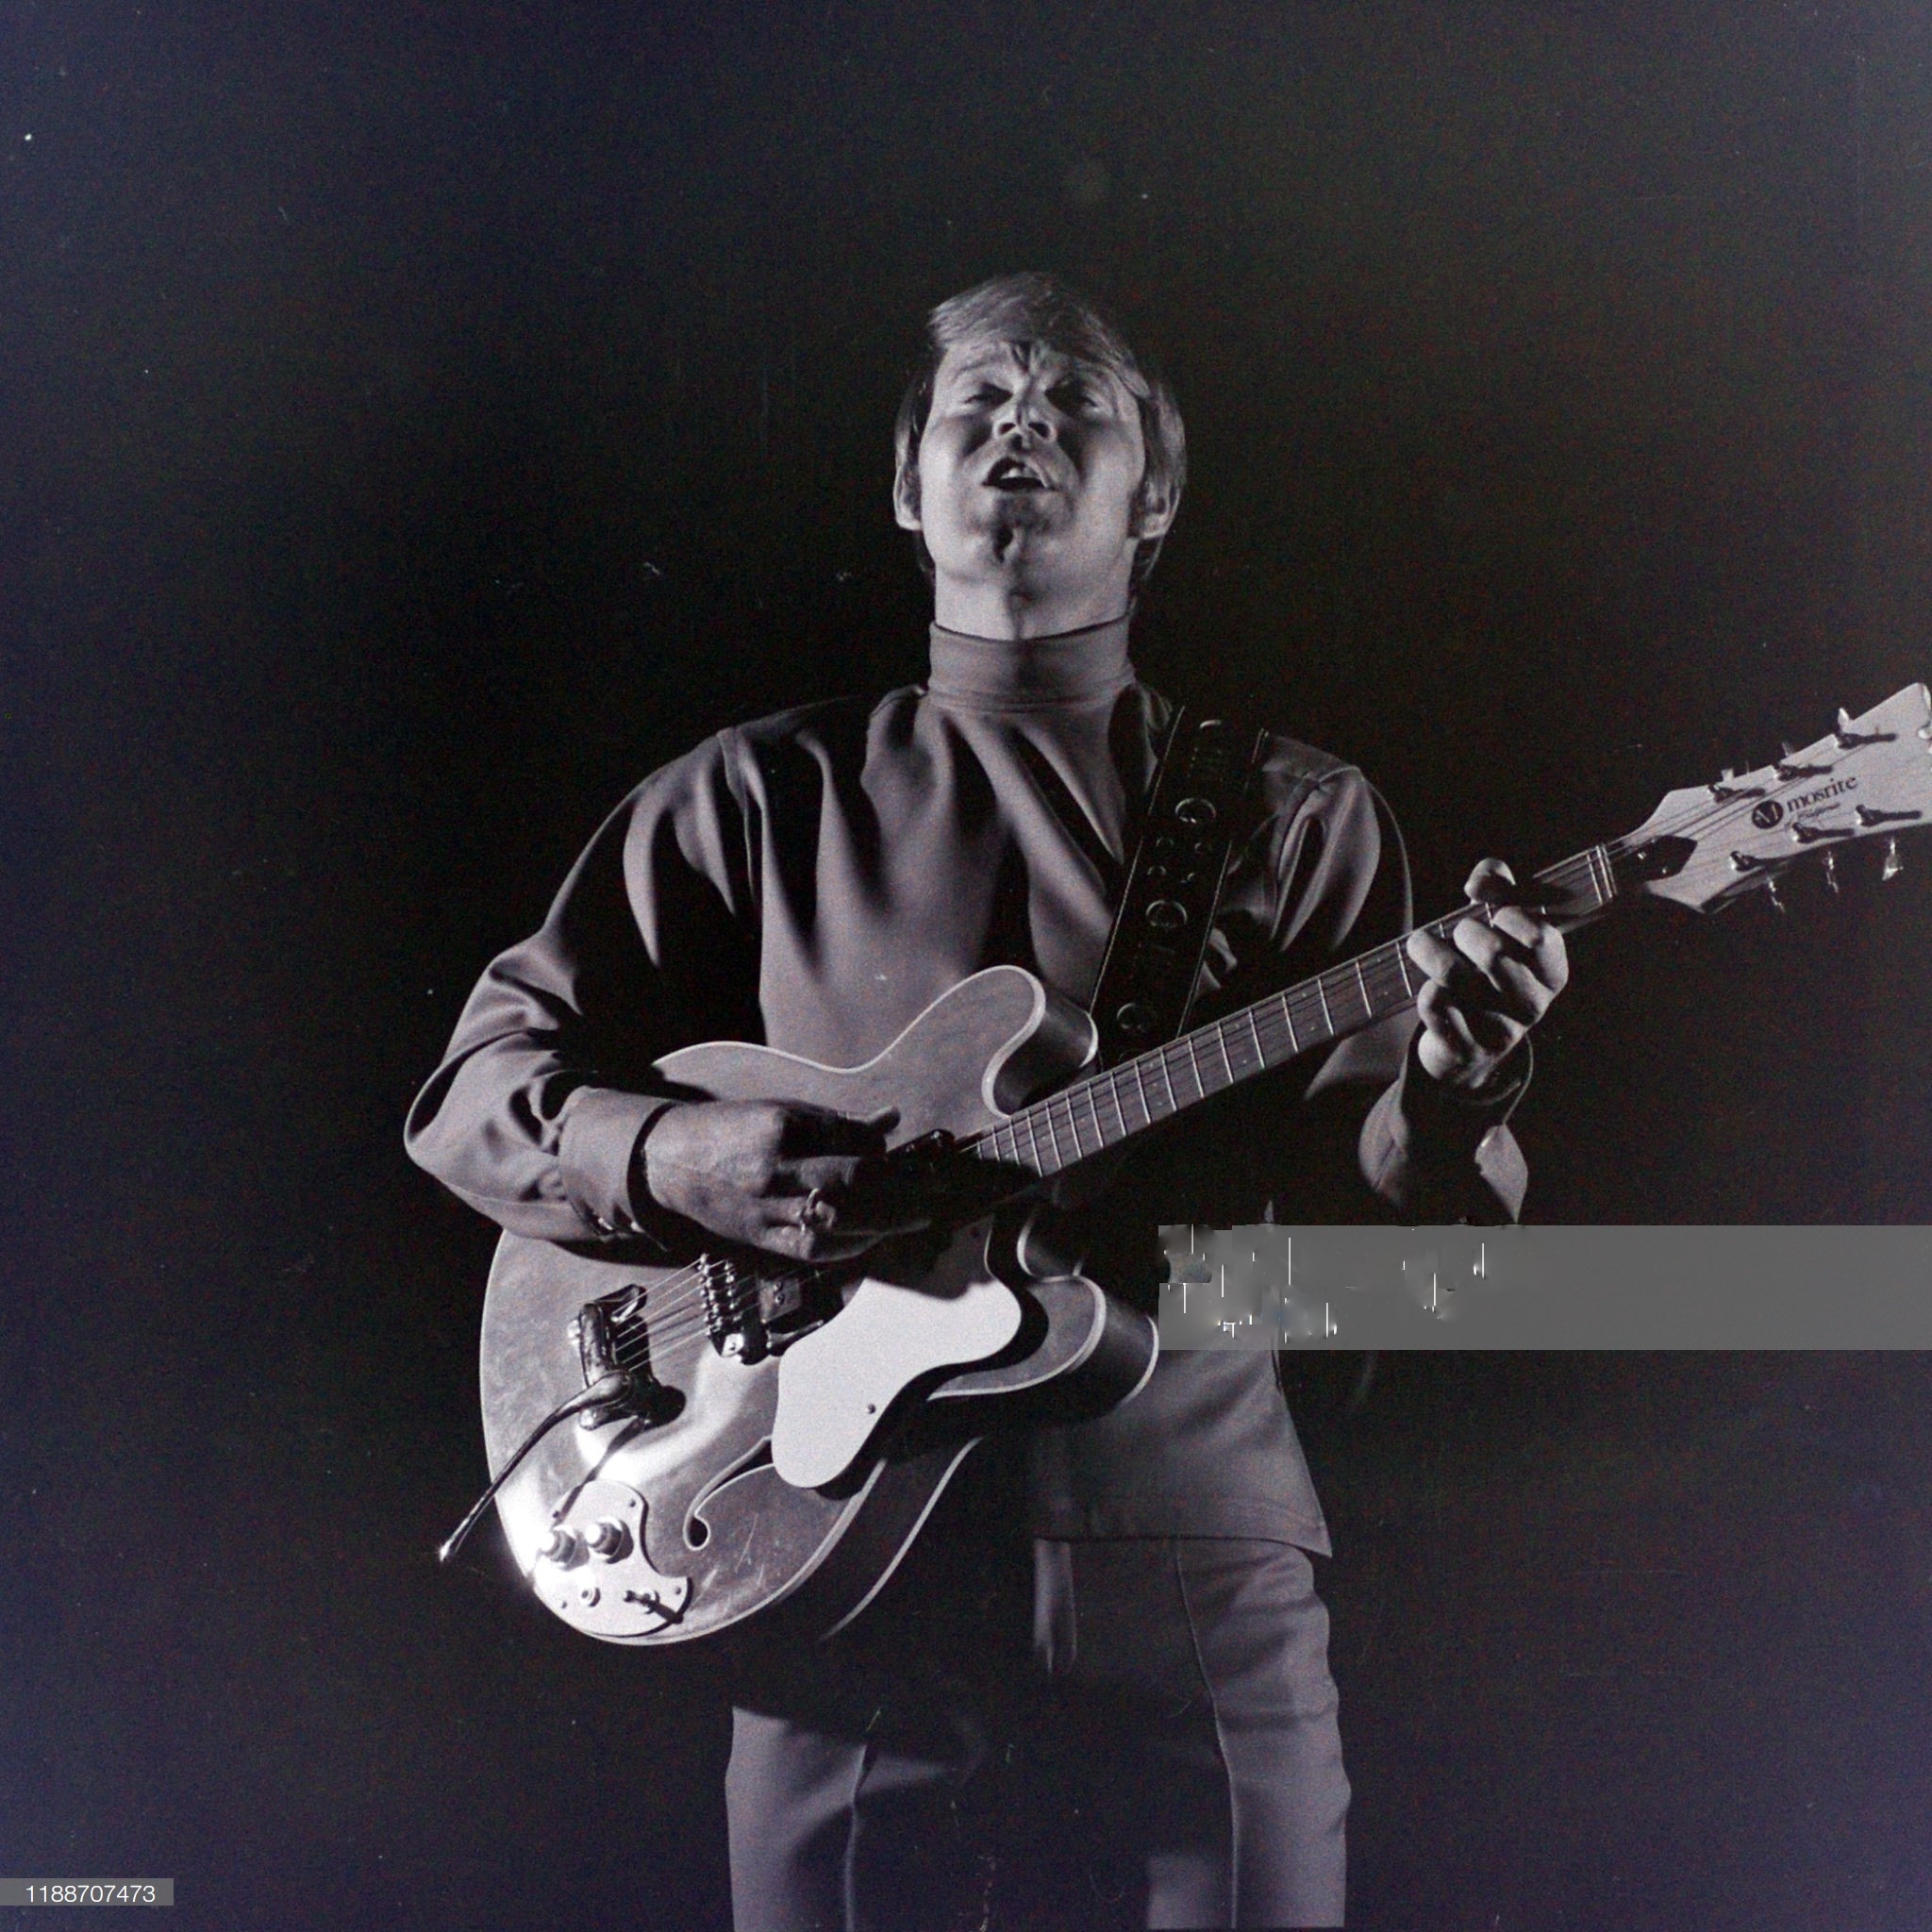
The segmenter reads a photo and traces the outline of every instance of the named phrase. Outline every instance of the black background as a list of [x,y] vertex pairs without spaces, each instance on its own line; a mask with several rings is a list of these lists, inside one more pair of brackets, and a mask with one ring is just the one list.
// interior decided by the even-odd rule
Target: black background
[[[888,509],[890,416],[924,308],[997,269],[1053,267],[1115,303],[1180,391],[1194,476],[1140,631],[1157,682],[1252,708],[1375,774],[1407,829],[1424,909],[1441,909],[1481,851],[1536,866],[1641,821],[1662,791],[1803,741],[1932,667],[1932,30],[1908,5],[936,5],[210,7],[6,1],[0,58],[0,646],[4,646],[5,1326],[0,1354],[0,1872],[176,1875],[190,1925],[722,1926],[721,1731],[697,1662],[587,1643],[521,1595],[493,1537],[444,1575],[428,1557],[480,1480],[472,1348],[491,1232],[404,1161],[399,1121],[490,954],[531,927],[591,827],[640,774],[724,721],[919,675],[926,594]],[[1892,1928],[1932,1922],[1924,1697],[1932,1626],[1931,1377],[1917,1356],[1479,1357],[1384,1357],[1360,1405],[1310,1370],[1307,1423],[1341,1554],[1324,1572],[1351,1760],[1354,1922],[1366,1926]],[[1520,1123],[1541,1222],[1925,1222],[1932,849],[1897,880],[1703,920],[1644,915],[1584,935]]]

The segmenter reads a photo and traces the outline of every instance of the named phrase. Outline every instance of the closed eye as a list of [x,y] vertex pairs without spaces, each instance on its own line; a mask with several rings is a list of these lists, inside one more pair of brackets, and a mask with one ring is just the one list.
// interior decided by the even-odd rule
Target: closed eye
[[1050,391],[1050,398],[1063,413],[1074,414],[1105,412],[1108,400],[1104,391],[1091,382],[1075,378],[1057,384]]

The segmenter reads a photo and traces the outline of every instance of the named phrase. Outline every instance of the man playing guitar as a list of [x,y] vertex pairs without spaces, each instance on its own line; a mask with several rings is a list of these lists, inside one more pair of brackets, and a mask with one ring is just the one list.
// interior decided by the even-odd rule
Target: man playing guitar
[[[508,1230],[554,1242],[639,1244],[681,1257],[718,1238],[808,1263],[838,1261],[920,1223],[917,1204],[874,1183],[895,1124],[773,1101],[691,1101],[652,1075],[657,1058],[703,1039],[750,1040],[832,1067],[860,1065],[967,974],[1010,961],[1078,1002],[1091,999],[1172,706],[1138,680],[1127,649],[1134,596],[1179,508],[1185,455],[1179,410],[1103,314],[1049,276],[1017,274],[941,304],[899,419],[894,502],[935,590],[929,677],[874,702],[833,699],[723,732],[644,781],[591,841],[539,933],[489,967],[408,1123],[413,1158]],[[740,1651],[728,1792],[734,1913],[742,1932],[976,1924],[1006,1856],[982,1817],[1000,1765],[1040,1756],[1062,1797],[1066,1922],[1176,1926],[1341,1924],[1346,1798],[1324,1611],[1306,1552],[1327,1553],[1327,1534],[1268,1353],[1235,1349],[1166,1354],[1138,1395],[1098,1419],[1033,1428],[977,1453],[891,1585],[848,1632],[821,1645],[750,1640]],[[1566,981],[1563,941],[1486,860],[1467,887],[1490,916],[1407,941],[1422,985],[1415,1009],[1266,1076],[1063,1201],[1063,1237],[1110,1290],[1149,1308],[1164,1271],[1160,1224],[1513,1219],[1526,1176],[1506,1121],[1528,1079],[1527,1033]],[[1226,1011],[1409,928],[1407,869],[1388,810],[1358,771],[1286,738],[1268,739],[1256,774],[1260,817],[1233,850],[1194,1011]]]

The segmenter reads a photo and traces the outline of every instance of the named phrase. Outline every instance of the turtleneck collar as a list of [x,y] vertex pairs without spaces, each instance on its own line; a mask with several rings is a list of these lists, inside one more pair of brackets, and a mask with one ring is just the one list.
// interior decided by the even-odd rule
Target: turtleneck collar
[[970,708],[1033,709],[1097,703],[1115,696],[1134,682],[1135,673],[1128,657],[1129,615],[1110,622],[1052,636],[1021,640],[991,640],[947,630],[935,624],[931,628],[929,694],[942,702]]

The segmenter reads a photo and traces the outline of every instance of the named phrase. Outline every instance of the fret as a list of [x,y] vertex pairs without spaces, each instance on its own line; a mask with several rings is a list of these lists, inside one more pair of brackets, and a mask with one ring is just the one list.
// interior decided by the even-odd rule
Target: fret
[[[1365,983],[1365,996],[1373,1016],[1380,1012],[1386,1005],[1399,1004],[1396,995],[1396,987],[1387,970],[1389,963],[1378,949],[1358,964]],[[1369,991],[1367,983],[1373,978],[1373,990]]]
[[[1413,965],[1405,937],[1381,943],[1259,1002],[1088,1076],[1006,1119],[972,1143],[974,1157],[1027,1168],[1044,1178],[1062,1171],[1323,1041],[1349,1037],[1413,1000],[1427,978]],[[1537,883],[1577,903],[1586,884],[1597,910],[1618,894],[1611,846],[1595,845],[1537,876]],[[1473,903],[1417,928],[1452,944],[1454,929],[1466,918],[1493,922],[1494,907]],[[1342,999],[1351,980],[1359,1016],[1349,1012]],[[1264,1020],[1286,1030],[1287,1052]],[[1299,1023],[1293,1009],[1297,1001],[1307,1002]]]
[[1257,1053],[1250,1059],[1250,1043],[1241,1039],[1238,1027],[1239,1021],[1246,1016],[1244,1012],[1230,1016],[1220,1024],[1224,1056],[1231,1060],[1238,1051],[1243,1056],[1240,1070],[1234,1073],[1232,1077],[1237,1081],[1245,1079],[1262,1064]]
[[1180,1104],[1174,1091],[1171,1072],[1168,1066],[1166,1049],[1161,1049],[1156,1057],[1156,1062],[1159,1068],[1167,1093],[1168,1111],[1171,1116],[1180,1110]]
[[[1193,1079],[1196,1100],[1205,1096],[1205,1091],[1201,1083],[1198,1062],[1195,1058],[1193,1045],[1191,1040],[1184,1038],[1175,1043],[1175,1048],[1185,1050]],[[1174,1067],[1170,1064],[1169,1073],[1172,1080]]]
[[1108,1138],[1101,1121],[1098,1108],[1098,1083],[1091,1078],[1075,1091],[1086,1095],[1097,1147],[1104,1150],[1108,1144]]
[[1407,958],[1406,949],[1402,941],[1397,941],[1393,946],[1385,948],[1386,958],[1384,963],[1391,982],[1391,997],[1398,1006],[1412,1001],[1413,994],[1407,975],[1402,969]]

